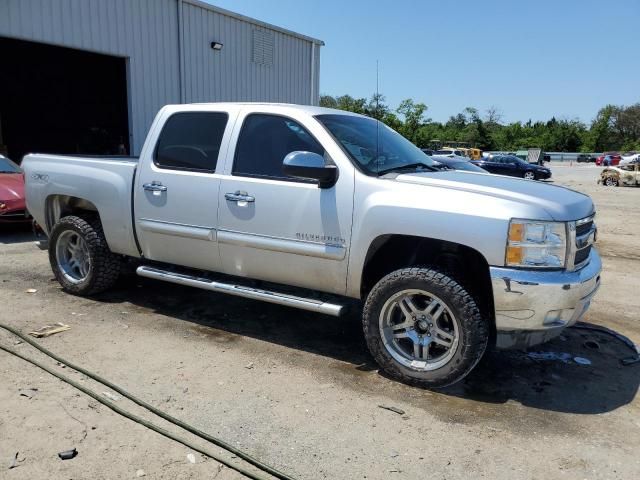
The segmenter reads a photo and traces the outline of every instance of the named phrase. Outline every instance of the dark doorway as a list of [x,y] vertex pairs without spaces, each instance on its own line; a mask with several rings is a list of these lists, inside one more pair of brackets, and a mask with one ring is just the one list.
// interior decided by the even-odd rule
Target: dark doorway
[[129,154],[129,137],[127,95],[126,62],[124,58],[98,54],[66,48],[0,37],[0,56],[2,67],[0,75],[0,153],[5,152],[13,161],[20,162],[24,154],[33,152],[46,153]]

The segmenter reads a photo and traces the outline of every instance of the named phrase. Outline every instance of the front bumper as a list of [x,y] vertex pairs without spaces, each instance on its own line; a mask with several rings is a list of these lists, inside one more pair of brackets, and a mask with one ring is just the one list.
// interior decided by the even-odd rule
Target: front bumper
[[24,223],[32,221],[31,217],[25,209],[17,210],[10,210],[0,210],[0,224],[11,223]]
[[596,250],[592,248],[589,257],[589,262],[581,269],[573,272],[524,270],[498,267],[490,267],[490,272],[493,290],[498,348],[526,348],[546,341],[560,334],[564,328],[575,323],[583,316],[600,285],[601,260]]

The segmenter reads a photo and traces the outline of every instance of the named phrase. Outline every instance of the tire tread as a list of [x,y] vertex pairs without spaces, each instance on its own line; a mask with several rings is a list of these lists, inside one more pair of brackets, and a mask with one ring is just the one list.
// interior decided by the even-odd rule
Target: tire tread
[[[394,271],[383,278],[373,287],[366,300],[363,311],[363,328],[370,351],[377,363],[391,376],[407,384],[430,388],[438,388],[447,386],[463,379],[475,367],[482,357],[487,347],[490,333],[489,323],[482,313],[473,297],[454,279],[441,271],[427,267],[411,267]],[[378,318],[375,314],[376,306],[385,292],[404,281],[421,281],[438,287],[449,293],[454,302],[462,312],[462,318],[458,320],[466,325],[461,339],[464,343],[464,350],[462,358],[446,376],[438,379],[421,379],[406,374],[386,351],[384,346],[379,338],[373,338],[367,333],[371,331],[372,321],[377,331]]]

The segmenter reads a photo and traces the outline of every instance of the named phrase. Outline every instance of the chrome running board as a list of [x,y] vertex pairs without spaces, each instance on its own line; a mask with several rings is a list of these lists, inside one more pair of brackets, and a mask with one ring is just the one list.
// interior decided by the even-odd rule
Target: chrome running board
[[145,266],[139,266],[136,271],[137,275],[144,277],[221,293],[278,304],[333,316],[340,316],[344,311],[344,305],[334,304],[313,299],[306,298],[249,287],[219,282],[203,278]]

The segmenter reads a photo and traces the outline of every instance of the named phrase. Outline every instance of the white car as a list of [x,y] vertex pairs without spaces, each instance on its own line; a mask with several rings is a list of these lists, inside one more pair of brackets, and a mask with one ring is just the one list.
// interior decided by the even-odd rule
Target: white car
[[634,154],[627,155],[623,155],[620,162],[619,161],[619,165],[626,165],[632,163],[632,162],[640,160],[640,153],[632,153]]

